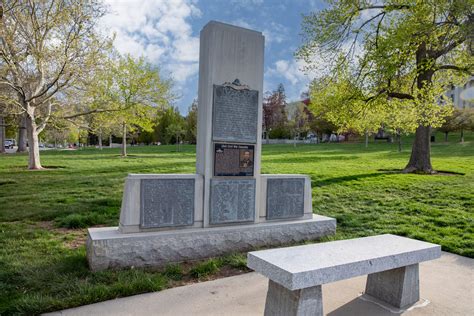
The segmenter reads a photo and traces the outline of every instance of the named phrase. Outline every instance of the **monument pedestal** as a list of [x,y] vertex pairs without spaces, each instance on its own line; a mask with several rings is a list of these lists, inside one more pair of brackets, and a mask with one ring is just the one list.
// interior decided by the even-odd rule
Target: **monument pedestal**
[[130,174],[125,182],[119,227],[89,229],[87,245],[87,255],[91,269],[161,266],[171,263],[202,259],[265,247],[273,247],[295,242],[313,240],[335,233],[336,220],[312,214],[311,179],[306,175],[261,175],[261,152],[264,38],[262,33],[217,22],[210,22],[201,30],[198,100],[198,126],[196,153],[196,174]]
[[255,224],[227,226],[207,228],[194,228],[164,231],[131,233],[124,234],[119,231],[118,227],[90,228],[88,232],[87,247],[87,256],[90,268],[95,271],[113,268],[142,267],[160,267],[170,263],[197,260],[250,250],[256,248],[278,246],[292,243],[318,239],[324,236],[334,234],[336,229],[336,221],[332,218],[316,215],[312,219],[285,221],[277,221]]

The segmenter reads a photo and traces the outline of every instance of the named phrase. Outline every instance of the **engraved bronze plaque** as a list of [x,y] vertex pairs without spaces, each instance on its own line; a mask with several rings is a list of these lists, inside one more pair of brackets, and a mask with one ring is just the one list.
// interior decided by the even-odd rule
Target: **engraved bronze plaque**
[[141,195],[140,226],[143,228],[155,228],[193,225],[194,220],[194,203],[195,179],[143,179],[141,182]]
[[304,215],[304,184],[305,180],[301,178],[282,178],[278,179],[267,179],[267,203],[266,207],[267,213],[267,219],[282,219],[287,218],[300,217]]
[[210,206],[210,223],[215,224],[236,223],[254,221],[255,211],[255,205],[256,183],[255,179],[211,179]]
[[254,145],[248,145],[226,144],[216,143],[214,146],[214,176],[254,176]]
[[219,141],[243,143],[257,143],[258,123],[258,91],[245,89],[239,90],[230,86],[214,85],[213,98],[213,127],[212,136],[214,141]]

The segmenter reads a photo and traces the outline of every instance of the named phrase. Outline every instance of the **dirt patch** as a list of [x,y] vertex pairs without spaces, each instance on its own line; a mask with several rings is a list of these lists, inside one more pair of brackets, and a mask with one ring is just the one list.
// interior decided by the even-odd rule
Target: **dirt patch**
[[35,226],[38,228],[46,229],[49,230],[53,230],[54,228],[53,222],[51,221],[39,221],[41,222],[37,222]]
[[79,229],[75,229],[61,228],[55,227],[53,221],[42,221],[34,225],[38,228],[44,229],[53,232],[59,239],[63,241],[64,246],[70,249],[75,249],[85,245],[87,238],[87,229],[83,228]]
[[[199,278],[192,278],[187,272],[183,277],[183,279],[170,281],[169,288],[188,285],[198,283],[234,276],[241,275],[252,271],[249,269],[243,269],[235,268],[228,266],[224,266],[219,269],[219,271],[215,273],[205,277]],[[184,271],[190,270],[196,263],[181,263],[180,265],[182,266]]]
[[68,231],[66,233],[68,236],[68,240],[64,240],[64,244],[67,248],[71,249],[75,249],[83,246],[86,244],[87,236],[87,229],[83,229],[69,230],[64,229],[64,231]]

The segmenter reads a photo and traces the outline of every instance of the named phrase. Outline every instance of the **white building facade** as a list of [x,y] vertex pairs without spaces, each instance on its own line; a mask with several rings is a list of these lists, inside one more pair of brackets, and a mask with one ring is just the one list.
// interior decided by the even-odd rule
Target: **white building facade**
[[474,76],[471,76],[467,82],[462,86],[453,86],[452,89],[447,91],[446,94],[452,101],[455,107],[458,108],[462,109],[467,108],[474,108],[474,99],[469,98],[467,99],[463,96],[468,94],[472,95],[472,93],[466,93],[468,89],[474,89]]

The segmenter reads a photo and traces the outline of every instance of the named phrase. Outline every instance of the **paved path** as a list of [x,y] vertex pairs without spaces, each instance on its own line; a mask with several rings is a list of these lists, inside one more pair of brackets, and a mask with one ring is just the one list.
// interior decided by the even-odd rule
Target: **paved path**
[[[263,315],[264,304],[267,287],[267,279],[255,273],[250,273],[237,276],[170,289],[159,292],[133,296],[80,307],[50,314],[51,315],[162,315]],[[404,315],[474,315],[474,259],[467,258],[447,253],[443,253],[441,258],[433,261],[425,262],[420,264],[420,283],[422,299],[415,308],[403,312]],[[401,311],[391,311],[373,302],[365,300],[358,295],[364,291],[366,277],[364,276],[323,285],[324,312],[331,316],[349,315],[354,316],[361,315],[368,316],[372,315],[393,316],[399,315]]]

